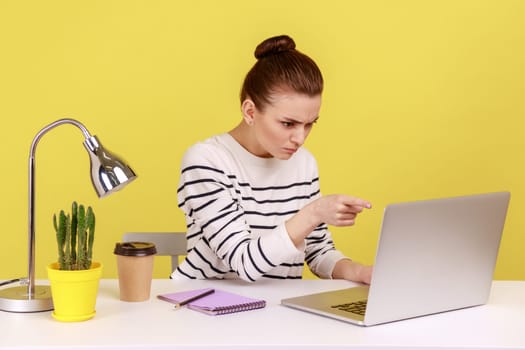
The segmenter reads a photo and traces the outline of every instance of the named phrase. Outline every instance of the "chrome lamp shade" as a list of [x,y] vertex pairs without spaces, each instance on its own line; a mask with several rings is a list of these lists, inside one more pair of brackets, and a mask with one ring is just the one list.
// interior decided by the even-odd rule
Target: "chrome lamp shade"
[[35,137],[31,145],[29,159],[29,177],[28,234],[28,277],[14,279],[0,283],[0,286],[20,282],[20,286],[0,290],[0,311],[28,313],[53,310],[53,305],[50,286],[35,286],[35,196],[34,191],[35,155],[36,147],[41,137],[50,130],[62,124],[71,124],[77,126],[83,133],[85,137],[84,145],[89,155],[91,163],[91,179],[98,196],[101,198],[120,189],[137,177],[134,171],[121,159],[104,148],[96,137],[90,134],[83,124],[73,119],[60,119],[44,127]]
[[135,179],[136,175],[131,168],[120,159],[108,151],[101,145],[96,136],[88,137],[84,142],[84,144],[89,154],[91,162],[91,177],[93,185],[97,193],[100,198],[104,197],[109,194],[119,190],[131,181]]

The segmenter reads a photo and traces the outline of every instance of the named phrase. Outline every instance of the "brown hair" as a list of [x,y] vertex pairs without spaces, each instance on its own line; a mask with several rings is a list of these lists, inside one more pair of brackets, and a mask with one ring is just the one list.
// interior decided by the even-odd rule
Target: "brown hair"
[[295,92],[312,96],[321,94],[323,89],[323,78],[319,68],[311,58],[295,49],[295,43],[293,39],[286,35],[281,35],[266,39],[257,46],[254,54],[257,59],[257,61],[246,76],[240,94],[241,105],[245,99],[250,98],[258,109],[263,110],[266,105],[271,103],[271,95],[280,89],[286,90],[290,89]]

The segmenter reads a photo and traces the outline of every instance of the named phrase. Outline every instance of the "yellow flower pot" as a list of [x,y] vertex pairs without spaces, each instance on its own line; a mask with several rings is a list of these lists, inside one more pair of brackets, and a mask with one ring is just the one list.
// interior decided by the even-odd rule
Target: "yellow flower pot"
[[52,316],[59,321],[68,322],[84,321],[93,318],[96,312],[95,309],[97,294],[102,271],[102,263],[94,262],[89,270],[82,270],[68,271],[59,269],[58,263],[53,263],[47,266],[48,277],[50,282],[54,309]]

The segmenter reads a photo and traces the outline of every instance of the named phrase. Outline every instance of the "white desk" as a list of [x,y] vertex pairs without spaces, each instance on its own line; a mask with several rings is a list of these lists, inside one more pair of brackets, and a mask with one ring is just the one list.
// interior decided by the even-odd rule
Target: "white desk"
[[[262,281],[252,285],[238,281],[193,281],[177,282],[170,280],[155,280],[152,289],[152,297],[149,301],[136,303],[121,302],[118,298],[118,284],[116,280],[102,280],[100,286],[97,304],[97,315],[91,320],[75,323],[62,323],[53,319],[50,312],[26,314],[0,312],[0,349],[174,349],[210,349],[214,348],[231,349],[377,349],[508,349],[525,348],[525,282],[494,281],[490,300],[487,305],[366,328],[280,306],[281,298],[320,291],[332,290],[351,286],[351,282],[322,280]],[[174,310],[172,305],[156,298],[156,294],[197,288],[214,287],[268,300],[266,308],[247,312],[218,316],[210,316],[188,309]]]

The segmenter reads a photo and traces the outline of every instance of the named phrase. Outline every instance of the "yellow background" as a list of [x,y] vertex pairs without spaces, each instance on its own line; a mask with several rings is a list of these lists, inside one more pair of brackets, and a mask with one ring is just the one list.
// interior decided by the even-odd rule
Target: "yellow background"
[[[505,190],[510,190],[512,197],[495,275],[496,279],[525,279],[524,230],[525,226],[524,139],[522,129],[525,106],[525,0],[354,1],[280,0],[250,1],[128,1],[14,1],[0,1],[0,111],[1,118],[0,159],[0,280],[27,275],[27,165],[30,143],[40,128],[57,119],[67,117],[79,119],[107,148],[127,159],[140,177],[121,192],[99,201],[90,185],[88,160],[80,130],[65,124],[44,135],[36,151],[36,278],[46,278],[45,265],[57,259],[51,216],[75,200],[93,207],[98,218],[94,258],[105,264],[104,277],[117,276],[113,246],[126,231],[184,231],[183,216],[175,203],[181,153],[194,142],[232,128],[240,119],[238,93],[245,74],[254,62],[253,51],[257,43],[270,36],[286,33],[294,38],[299,48],[317,61],[324,74],[326,85],[321,116],[306,145],[318,158],[323,193],[350,193],[370,200],[375,208],[361,215],[355,228],[332,228],[336,243],[344,253],[368,264],[373,262],[383,207],[392,202]],[[168,260],[158,259],[155,277],[168,277]]]

